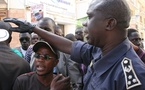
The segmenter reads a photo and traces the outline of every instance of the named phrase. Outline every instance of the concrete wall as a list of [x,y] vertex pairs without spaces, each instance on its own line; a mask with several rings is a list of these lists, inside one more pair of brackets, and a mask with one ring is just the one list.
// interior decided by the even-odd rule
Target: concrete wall
[[76,25],[65,25],[64,29],[65,27],[65,35],[71,33],[75,35],[75,33]]
[[76,18],[79,19],[87,16],[86,12],[87,12],[89,5],[91,0],[85,0],[83,1],[78,1],[76,7],[77,7],[76,12],[77,15]]
[[[8,17],[21,18],[25,19],[25,10],[23,9],[12,9],[10,8],[8,12]],[[13,32],[12,35],[12,40],[10,44],[11,47],[15,47],[20,46],[19,37],[19,33],[17,33]],[[12,26],[15,26],[13,23]]]
[[[8,9],[7,7],[8,11],[8,17],[21,18],[26,19],[26,17],[25,13],[26,13],[24,4],[25,2],[25,0],[10,0],[6,1],[8,2]],[[12,35],[12,40],[10,44],[10,45],[12,48],[15,47],[20,46],[19,37],[19,33],[13,32]],[[13,23],[12,26],[15,26]]]

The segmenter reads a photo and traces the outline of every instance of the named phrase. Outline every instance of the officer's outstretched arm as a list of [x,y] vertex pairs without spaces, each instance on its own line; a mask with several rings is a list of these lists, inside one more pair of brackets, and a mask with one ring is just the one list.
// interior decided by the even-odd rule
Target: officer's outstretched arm
[[69,40],[62,37],[56,35],[52,33],[51,33],[39,28],[40,27],[35,26],[30,23],[26,21],[15,18],[4,18],[6,19],[2,19],[6,22],[10,22],[15,24],[19,27],[13,27],[9,30],[11,30],[15,32],[22,32],[20,33],[29,32],[29,33],[34,32],[38,34],[38,35],[50,44],[57,48],[59,50],[66,53],[70,54],[72,46],[72,41]]
[[38,34],[38,35],[50,44],[57,48],[59,50],[66,53],[70,54],[72,46],[72,41],[69,40],[63,37],[61,37],[55,34],[51,33],[39,28],[40,27],[35,27],[33,30],[34,32]]

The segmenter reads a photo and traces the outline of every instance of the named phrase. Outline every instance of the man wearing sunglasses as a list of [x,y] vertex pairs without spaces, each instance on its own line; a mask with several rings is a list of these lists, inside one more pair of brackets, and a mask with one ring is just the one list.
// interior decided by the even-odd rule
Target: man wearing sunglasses
[[14,48],[16,49],[21,53],[23,58],[24,58],[27,50],[30,45],[31,41],[31,35],[28,33],[20,33],[19,36],[19,40],[21,44],[21,46]]
[[[61,89],[59,90],[70,90],[70,81],[69,77],[64,77],[61,75],[60,75],[57,76],[53,74],[53,68],[57,65],[58,61],[59,55],[58,51],[47,43],[48,42],[42,41],[37,42],[33,47],[33,51],[35,52],[35,56],[34,54],[35,59],[34,64],[36,68],[36,72],[27,73],[22,75],[17,78],[14,84],[13,89],[14,90],[51,90],[51,83],[53,79],[54,78],[55,78],[53,82],[55,81],[56,83],[57,79],[60,79],[59,83],[60,82],[61,82],[60,85],[64,84],[65,87],[61,87]],[[55,86],[54,84],[53,86]]]

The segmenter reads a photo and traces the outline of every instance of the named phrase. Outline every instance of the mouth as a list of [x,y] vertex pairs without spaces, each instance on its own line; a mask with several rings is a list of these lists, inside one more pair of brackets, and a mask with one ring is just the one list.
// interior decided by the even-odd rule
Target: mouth
[[36,70],[39,71],[44,71],[45,69],[45,67],[43,66],[38,65],[37,67],[36,65]]

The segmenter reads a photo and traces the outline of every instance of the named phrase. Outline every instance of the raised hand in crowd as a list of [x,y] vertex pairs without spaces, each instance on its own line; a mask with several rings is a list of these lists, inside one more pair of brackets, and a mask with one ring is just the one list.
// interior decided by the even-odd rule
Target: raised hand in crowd
[[69,77],[65,77],[61,74],[59,74],[52,80],[51,84],[50,88],[51,86],[51,90],[73,90],[71,89],[70,78]]

